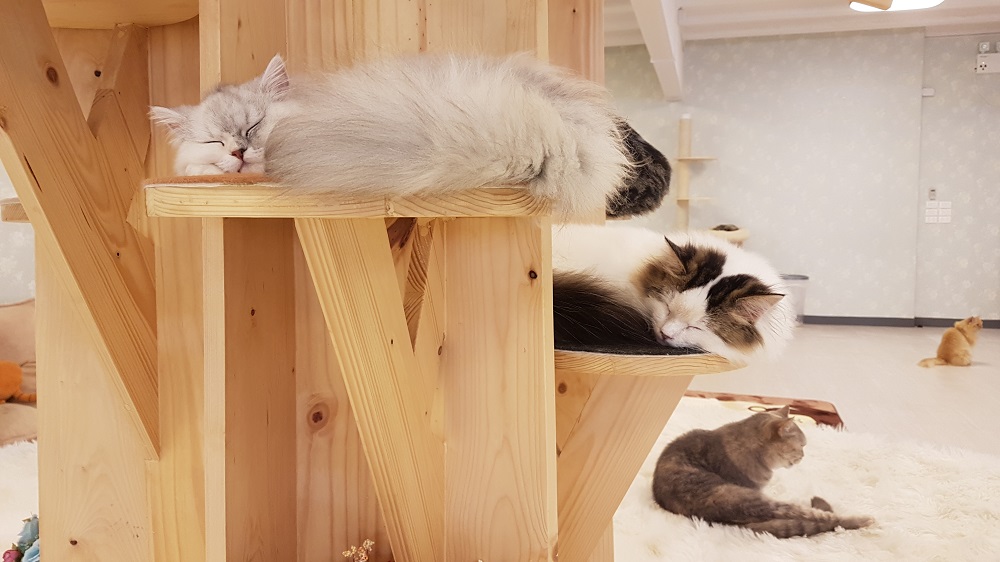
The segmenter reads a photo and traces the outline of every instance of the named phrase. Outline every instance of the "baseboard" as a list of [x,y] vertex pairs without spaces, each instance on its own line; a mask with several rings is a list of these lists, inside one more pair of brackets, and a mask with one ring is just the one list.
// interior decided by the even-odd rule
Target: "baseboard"
[[[858,326],[893,327],[950,327],[959,319],[935,318],[923,318],[859,317],[833,316],[813,316],[807,315],[803,317],[804,324],[831,325]],[[984,328],[1000,329],[1000,320],[984,320]]]

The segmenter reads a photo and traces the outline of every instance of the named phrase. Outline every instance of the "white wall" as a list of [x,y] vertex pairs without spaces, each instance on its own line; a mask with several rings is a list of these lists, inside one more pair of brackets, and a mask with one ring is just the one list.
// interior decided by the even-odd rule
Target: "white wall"
[[969,70],[978,41],[989,40],[995,45],[1000,35],[979,36],[927,38],[924,53],[924,84],[935,89],[935,96],[924,99],[920,172],[921,198],[926,201],[928,189],[936,188],[939,200],[951,200],[953,208],[953,222],[949,224],[927,224],[919,221],[916,310],[919,317],[961,317],[978,313],[996,319],[1000,308],[1000,74],[977,75]]
[[[964,61],[971,82],[976,39],[925,40],[921,29],[693,42],[685,45],[685,97],[682,103],[663,102],[643,46],[607,49],[607,84],[635,128],[671,158],[676,154],[676,118],[685,111],[693,115],[693,153],[719,159],[696,167],[691,183],[692,196],[715,196],[713,203],[692,203],[691,226],[698,229],[731,222],[749,230],[751,237],[745,246],[768,256],[781,271],[811,276],[805,311],[808,315],[912,318],[916,316],[964,316],[976,310],[989,318],[1000,318],[996,277],[967,275],[962,306],[933,309],[916,305],[924,275],[917,277],[917,262],[926,263],[923,243],[918,249],[918,229],[923,237],[922,192],[929,160],[920,158],[927,145],[927,118],[923,103],[925,49],[948,52],[949,59]],[[992,242],[984,235],[979,249],[937,237],[946,254],[980,265],[978,272],[996,272],[1000,263],[995,234]],[[997,195],[995,160],[971,168],[960,184]],[[967,120],[962,127],[939,126],[936,133],[945,145],[954,146],[959,136],[983,137]],[[669,200],[659,212],[635,221],[664,231],[672,226],[675,207]],[[994,232],[1000,219],[995,211],[992,218],[979,221],[984,233]],[[970,103],[946,98],[940,90],[934,99],[948,106]],[[985,194],[968,192],[970,200],[982,199]]]
[[[34,296],[35,289],[34,272],[34,247],[32,227],[28,224],[0,222],[0,304],[6,304],[23,300]],[[0,199],[16,196],[4,169],[0,165]]]

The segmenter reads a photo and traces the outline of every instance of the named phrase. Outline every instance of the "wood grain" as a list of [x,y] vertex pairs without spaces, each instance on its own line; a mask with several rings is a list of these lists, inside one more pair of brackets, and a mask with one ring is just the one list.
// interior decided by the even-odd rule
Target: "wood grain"
[[0,221],[5,222],[18,222],[25,223],[30,222],[24,208],[17,198],[8,198],[0,200]]
[[198,14],[198,0],[171,0],[167,2],[156,0],[43,0],[42,4],[53,27],[89,29],[108,29],[122,23],[132,23],[149,27],[167,25],[187,20]]
[[616,355],[599,353],[555,350],[555,370],[589,374],[625,375],[645,377],[662,377],[720,373],[738,368],[719,355],[708,354],[643,356],[635,355]]
[[296,299],[296,375],[297,398],[296,418],[298,481],[298,559],[302,562],[327,562],[333,553],[343,552],[351,545],[360,545],[366,538],[375,541],[372,560],[388,560],[393,557],[389,539],[384,523],[347,390],[311,277],[297,239],[295,243]]
[[411,347],[384,223],[382,219],[336,220],[296,219],[296,226],[348,392],[396,559],[402,562],[443,559],[443,445],[431,435],[422,407],[430,401]]
[[286,220],[215,219],[204,226],[205,388],[206,529],[208,560],[264,560],[295,559],[296,507],[294,341],[294,287],[287,279],[293,268],[292,254],[293,224]]
[[614,545],[614,528],[613,523],[608,525],[591,554],[587,562],[614,562],[615,558]]
[[558,462],[559,518],[559,557],[568,560],[587,560],[612,522],[612,517],[693,376],[652,377],[600,375],[580,416],[561,451]]
[[180,185],[149,183],[146,187],[146,209],[149,216],[164,217],[329,218],[422,217],[501,216],[529,216],[544,215],[549,212],[547,202],[532,197],[522,188],[482,188],[446,195],[395,197],[346,198],[334,189],[293,189],[274,184],[240,185],[211,183],[207,177],[205,183]]
[[103,152],[84,120],[40,4],[32,0],[12,0],[0,4],[0,94],[0,158],[33,225],[37,239],[59,250],[63,276],[77,283],[90,312],[95,338],[108,348],[127,407],[146,436],[147,456],[153,457],[159,443],[155,335],[155,289],[138,237],[125,223],[125,211],[116,205],[108,186],[130,182],[123,164]]
[[549,59],[551,63],[571,69],[587,79],[604,84],[604,2],[600,0],[548,0],[548,25]]
[[68,73],[69,80],[85,117],[89,115],[95,96],[101,82],[109,49],[114,33],[111,29],[69,29],[53,28],[52,33],[61,54]]
[[447,337],[441,362],[445,402],[446,468],[446,525],[448,560],[554,560],[556,543],[554,378],[552,354],[550,235],[548,219],[457,219],[446,224],[447,272]]
[[[156,245],[157,325],[161,451],[159,463],[150,463],[148,484],[151,498],[154,559],[160,562],[180,560],[187,562],[206,562],[205,514],[204,427],[204,324],[202,310],[202,227],[200,219],[149,219],[152,237]],[[195,103],[199,100],[198,41],[198,20],[193,19],[182,23],[151,28],[149,32],[149,103],[169,106]],[[172,149],[161,131],[154,131],[145,161],[146,175],[156,177],[172,173]],[[139,214],[144,217],[144,208],[138,208]]]
[[144,438],[123,406],[120,391],[115,382],[115,368],[107,349],[95,339],[88,310],[76,284],[66,277],[64,267],[56,256],[60,250],[43,239],[36,241],[36,332],[37,348],[38,436],[40,532],[45,534],[45,559],[63,562],[86,562],[97,560],[149,562],[152,548],[145,474],[148,451]]

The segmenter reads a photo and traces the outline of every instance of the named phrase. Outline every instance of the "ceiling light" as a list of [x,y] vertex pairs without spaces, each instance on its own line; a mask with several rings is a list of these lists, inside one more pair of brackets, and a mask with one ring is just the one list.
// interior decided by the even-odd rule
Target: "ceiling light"
[[944,0],[892,0],[891,5],[887,10],[880,10],[880,9],[861,2],[850,2],[850,8],[856,11],[863,12],[900,11],[909,10],[913,10],[931,8],[941,4]]

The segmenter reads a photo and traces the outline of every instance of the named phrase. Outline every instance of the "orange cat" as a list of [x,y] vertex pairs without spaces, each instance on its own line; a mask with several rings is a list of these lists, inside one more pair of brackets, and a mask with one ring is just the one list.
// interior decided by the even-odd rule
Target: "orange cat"
[[19,402],[36,402],[36,394],[25,394],[20,391],[22,379],[22,370],[20,366],[14,363],[5,361],[0,361],[0,405],[6,401]]
[[921,360],[918,365],[924,367],[929,367],[937,365],[967,366],[971,364],[971,350],[977,340],[978,334],[984,324],[979,316],[972,316],[954,323],[954,327],[946,330],[943,335],[935,357]]

